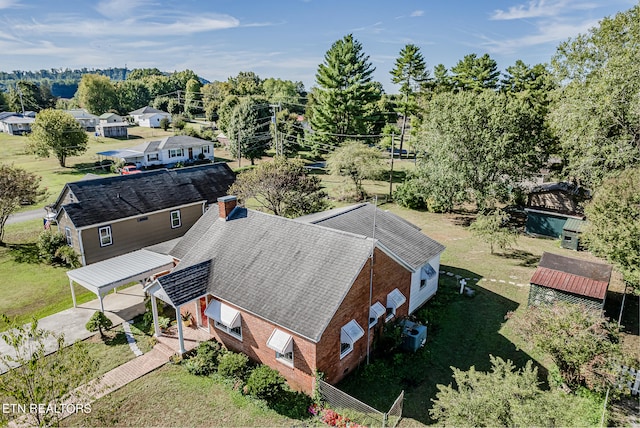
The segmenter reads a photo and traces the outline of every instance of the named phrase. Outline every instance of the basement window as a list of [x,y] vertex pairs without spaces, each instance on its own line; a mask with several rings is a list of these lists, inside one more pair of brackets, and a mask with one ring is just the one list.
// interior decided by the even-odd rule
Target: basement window
[[406,299],[404,295],[397,288],[390,292],[387,296],[386,312],[387,316],[386,317],[386,322],[393,318],[396,314],[397,309],[405,303]]

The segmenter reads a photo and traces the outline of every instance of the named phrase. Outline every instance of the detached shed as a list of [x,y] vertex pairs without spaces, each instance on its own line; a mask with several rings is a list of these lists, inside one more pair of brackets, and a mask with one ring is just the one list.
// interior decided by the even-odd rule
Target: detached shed
[[612,266],[604,263],[596,263],[545,252],[542,256],[539,264],[530,281],[531,286],[527,305],[551,304],[558,300],[581,304],[594,309],[602,310],[605,300],[612,272]]
[[563,228],[562,233],[562,237],[561,246],[564,248],[570,249],[578,251],[582,248],[580,241],[580,236],[587,222],[585,220],[581,220],[574,218],[568,218]]

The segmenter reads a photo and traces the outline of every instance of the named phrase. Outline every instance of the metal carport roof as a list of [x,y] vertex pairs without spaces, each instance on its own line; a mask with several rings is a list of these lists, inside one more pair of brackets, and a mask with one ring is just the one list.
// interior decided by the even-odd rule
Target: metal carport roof
[[157,253],[143,249],[105,260],[66,272],[70,282],[74,306],[77,306],[73,286],[74,282],[95,293],[100,300],[101,308],[104,312],[102,297],[115,288],[136,281],[144,280],[157,273],[169,270],[174,267],[174,260],[172,256]]

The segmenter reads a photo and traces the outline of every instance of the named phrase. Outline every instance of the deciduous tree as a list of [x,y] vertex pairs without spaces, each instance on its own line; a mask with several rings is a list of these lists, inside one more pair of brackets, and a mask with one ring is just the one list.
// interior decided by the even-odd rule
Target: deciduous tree
[[640,64],[637,60],[640,55],[640,4],[627,11],[603,20],[588,32],[561,44],[552,62],[557,80],[564,84],[556,95],[550,114],[550,122],[559,139],[563,154],[568,162],[565,173],[583,185],[597,187],[608,174],[640,164]]
[[614,264],[622,272],[625,281],[633,287],[636,291],[640,293],[640,168],[634,168],[625,170],[605,181],[596,191],[593,198],[584,209],[589,221],[583,237],[590,251],[607,259]]
[[118,98],[115,87],[109,78],[105,76],[94,74],[84,74],[78,86],[76,96],[81,106],[91,113],[98,115],[102,114],[110,110],[118,110]]
[[116,83],[116,92],[118,99],[118,111],[123,114],[127,114],[129,112],[148,105],[152,98],[151,97],[147,87],[142,80],[130,80],[129,79]]
[[517,369],[510,360],[505,361],[499,357],[490,356],[492,367],[490,372],[479,372],[472,366],[467,372],[452,367],[455,385],[437,385],[438,391],[432,407],[429,411],[431,417],[437,420],[439,425],[452,426],[485,426],[502,427],[525,426],[584,426],[599,422],[587,419],[588,413],[584,411],[588,406],[587,400],[557,391],[553,392],[542,391],[539,387],[537,368],[533,367],[530,360],[523,369]]
[[253,200],[262,208],[278,216],[295,217],[324,210],[327,206],[327,195],[322,189],[321,181],[316,177],[308,175],[305,171],[303,161],[278,156],[271,162],[262,162],[256,168],[240,173],[228,193],[237,195],[241,201]]
[[52,151],[57,158],[61,167],[65,167],[67,157],[84,153],[87,149],[87,143],[88,139],[87,135],[77,121],[69,114],[63,111],[52,109],[47,109],[40,112],[37,116],[32,126],[32,131],[29,137],[30,142],[28,147],[37,155],[43,157],[48,157]]
[[503,250],[514,245],[517,241],[518,237],[518,233],[513,227],[509,226],[508,222],[510,218],[509,214],[500,209],[496,209],[489,213],[479,213],[473,223],[471,224],[470,229],[474,235],[478,236],[482,240],[490,245],[491,254],[494,254],[494,245]]
[[104,334],[103,330],[107,330],[112,327],[113,323],[104,313],[100,311],[96,311],[88,321],[85,327],[87,330],[92,332],[98,330],[101,338],[104,338]]
[[356,141],[349,141],[329,154],[327,158],[327,168],[331,174],[347,177],[352,181],[355,186],[359,200],[364,199],[367,195],[362,186],[363,179],[374,179],[379,177],[385,170],[382,160],[382,154],[378,149]]
[[316,81],[317,85],[314,89],[312,103],[310,102],[307,110],[314,140],[322,144],[333,146],[339,145],[351,136],[377,133],[384,125],[376,105],[381,96],[381,87],[372,80],[372,75],[375,69],[364,52],[361,44],[350,34],[335,42],[325,55],[323,63],[319,65],[316,75]]
[[611,323],[597,311],[578,304],[563,302],[557,302],[550,305],[531,306],[523,313],[509,315],[513,322],[512,326],[525,340],[550,356],[557,366],[564,381],[573,388],[585,384],[588,388],[602,391],[612,385],[616,378],[617,368],[616,364],[620,362],[619,331],[617,324]]
[[[32,405],[50,405],[59,411],[28,412],[27,425],[56,426],[60,418],[60,406],[67,395],[77,387],[91,379],[96,371],[96,364],[81,341],[65,347],[64,336],[39,328],[36,319],[30,325],[24,326],[10,321],[6,316],[2,315],[3,320],[10,328],[0,336],[10,346],[13,352],[0,354],[0,369],[9,370],[0,377],[0,395],[11,403],[26,406],[27,410]],[[0,422],[7,416],[3,411],[0,415]],[[85,397],[79,396],[77,404],[81,404]],[[16,412],[15,417],[22,417],[23,413]],[[53,349],[46,344],[54,344]]]
[[4,164],[0,164],[0,244],[3,244],[4,232],[4,227],[9,216],[24,202],[32,203],[37,201],[45,195],[45,190],[40,189],[40,177],[23,169]]

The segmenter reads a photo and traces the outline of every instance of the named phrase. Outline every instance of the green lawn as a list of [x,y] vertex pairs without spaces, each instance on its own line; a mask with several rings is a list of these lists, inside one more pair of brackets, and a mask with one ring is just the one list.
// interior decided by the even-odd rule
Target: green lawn
[[219,383],[208,377],[201,377],[189,374],[182,366],[167,365],[127,385],[92,404],[92,412],[87,415],[75,415],[62,421],[62,426],[230,426],[234,427],[257,426],[293,426],[300,425],[300,421],[287,418],[268,408],[263,402],[244,396],[239,392],[224,384]]
[[12,164],[38,174],[42,177],[42,186],[47,189],[47,198],[35,206],[22,207],[22,210],[28,210],[37,207],[42,207],[55,201],[61,190],[67,182],[76,181],[88,173],[104,175],[110,175],[111,173],[95,167],[95,162],[99,161],[97,153],[102,151],[118,149],[134,146],[146,140],[159,139],[174,133],[151,128],[137,127],[130,127],[129,132],[129,139],[124,140],[109,138],[97,137],[91,132],[87,133],[88,137],[88,149],[83,155],[68,157],[65,168],[60,167],[56,157],[39,158],[32,154],[26,153],[26,147],[29,140],[27,136],[16,136],[0,133],[0,144],[3,148],[3,163]]

